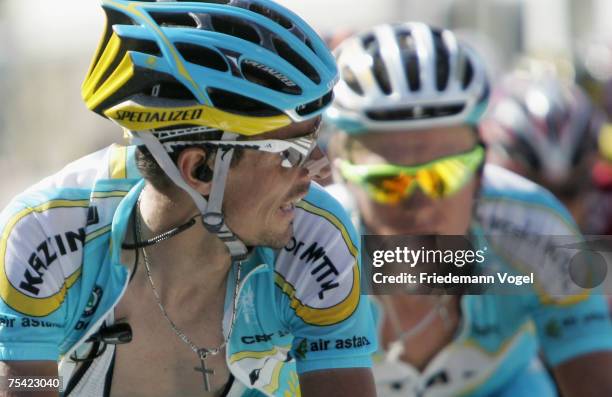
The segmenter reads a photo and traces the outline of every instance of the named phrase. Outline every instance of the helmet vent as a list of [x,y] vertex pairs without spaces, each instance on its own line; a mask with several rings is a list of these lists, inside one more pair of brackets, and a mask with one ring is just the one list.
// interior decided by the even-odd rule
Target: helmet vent
[[273,41],[274,46],[278,54],[285,60],[291,64],[305,75],[312,81],[316,84],[318,84],[321,82],[321,78],[314,68],[308,63],[295,51],[285,42],[277,38],[274,38]]
[[441,31],[433,31],[433,36],[435,51],[436,75],[436,87],[438,91],[444,91],[447,87],[450,75],[449,58],[449,52],[447,47],[444,42]]
[[386,95],[390,95],[392,91],[390,83],[389,76],[380,52],[376,52],[374,56],[374,75],[381,89]]
[[249,5],[249,10],[272,20],[286,29],[290,29],[293,27],[293,23],[289,20],[275,11],[269,8],[263,6],[254,2]]
[[241,38],[242,39],[256,44],[260,44],[261,40],[260,36],[254,28],[234,18],[229,18],[224,16],[212,15],[211,20],[212,28],[217,32]]
[[305,116],[309,114],[313,113],[327,106],[332,101],[333,97],[333,90],[331,90],[320,98],[316,100],[300,106],[296,107],[296,112],[301,116]]
[[150,40],[136,39],[126,38],[122,38],[122,40],[125,44],[126,50],[129,51],[135,51],[151,55],[160,57],[162,55],[159,47],[155,41]]
[[172,27],[174,28],[179,27],[184,27],[197,28],[199,24],[198,20],[191,14],[180,13],[160,12],[150,12],[150,15],[157,24],[162,27]]
[[250,116],[265,117],[276,116],[282,114],[282,112],[271,106],[253,99],[235,93],[220,89],[208,87],[207,90],[208,95],[215,107],[228,112],[238,114],[242,114]]
[[[130,17],[114,9],[103,6],[107,21],[107,25],[112,25],[116,24],[121,25],[138,25]],[[92,61],[92,65],[97,65],[110,39],[114,32],[112,28],[107,27],[105,30],[104,35],[101,41],[99,49],[94,57]],[[115,59],[112,66],[108,68],[103,78],[99,80],[93,90],[97,90],[115,68],[118,64],[119,60]],[[126,39],[122,39],[122,42],[127,41]]]
[[441,106],[414,106],[396,109],[384,110],[372,110],[366,111],[366,116],[372,120],[379,121],[399,121],[425,119],[445,117],[455,115],[461,113],[465,107],[462,103],[457,105]]
[[346,66],[342,69],[342,78],[347,85],[355,92],[359,95],[363,96],[364,95],[364,91],[350,67]]
[[375,79],[383,93],[390,95],[392,91],[389,76],[380,52],[380,47],[378,41],[372,36],[368,36],[363,39],[363,44],[367,53],[371,55],[373,59],[373,72]]
[[376,41],[374,35],[370,34],[362,38],[362,44],[365,49],[367,49],[371,47],[372,43]]
[[462,81],[462,88],[465,89],[469,86],[472,81],[474,72],[473,66],[470,60],[466,57],[464,58],[465,62],[465,68],[464,75]]
[[284,28],[290,31],[296,38],[302,42],[316,54],[314,47],[311,42],[308,38],[309,35],[303,31],[289,19],[276,11],[256,3],[252,2],[248,7],[249,10],[270,19]]
[[[149,87],[144,88],[142,91],[143,93],[147,93],[158,98],[178,100],[195,100],[193,93],[189,90],[182,84],[176,81],[162,81],[164,82],[157,83]],[[153,95],[154,91],[157,94]]]
[[[155,56],[161,56],[161,51],[156,43],[150,40],[136,39],[128,37],[121,37],[121,48],[120,52],[124,55],[126,51],[133,51],[147,54]],[[117,68],[123,58],[123,55],[117,56],[113,59],[111,64],[107,67],[102,76],[99,80],[94,89],[98,90],[101,86]]]
[[416,50],[416,45],[414,39],[409,31],[399,31],[396,36],[401,52],[409,88],[413,92],[420,90],[419,59]]
[[188,43],[175,43],[175,46],[183,58],[188,62],[212,69],[224,72],[228,72],[229,67],[222,55],[212,49]]
[[306,39],[305,42],[306,46],[310,48],[313,53],[317,53],[316,52],[313,46],[311,41],[308,39]]
[[254,83],[273,90],[295,95],[299,95],[303,92],[298,85],[283,74],[268,66],[255,61],[249,60],[248,59],[241,62],[241,69],[242,73],[247,80]]
[[135,21],[128,16],[121,12],[114,9],[103,6],[104,11],[105,11],[108,23],[114,25],[116,24],[121,25],[139,25]]

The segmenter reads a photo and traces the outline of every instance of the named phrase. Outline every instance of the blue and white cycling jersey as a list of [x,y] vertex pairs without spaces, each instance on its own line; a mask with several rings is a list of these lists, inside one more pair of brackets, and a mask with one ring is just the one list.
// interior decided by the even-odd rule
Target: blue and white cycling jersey
[[[484,171],[472,232],[482,246],[488,247],[486,266],[516,274],[533,272],[536,283],[527,287],[526,293],[509,295],[463,295],[460,302],[462,320],[453,341],[441,350],[422,371],[407,365],[375,360],[374,368],[379,396],[422,396],[426,397],[457,396],[556,396],[555,388],[537,356],[540,349],[551,367],[580,355],[596,351],[612,349],[612,334],[607,305],[602,296],[580,290],[569,278],[569,258],[565,256],[555,263],[543,261],[550,246],[545,243],[549,237],[577,235],[578,231],[566,209],[548,192],[534,183],[497,166],[487,165]],[[355,205],[346,189],[338,185],[327,188],[347,209],[356,225],[360,225]],[[517,244],[526,242],[529,249],[516,250]],[[383,313],[374,305],[379,324]],[[544,244],[534,244],[536,237]],[[545,279],[547,284],[538,283]]]
[[[42,181],[14,199],[0,215],[0,360],[58,360],[65,387],[75,372],[70,356],[77,349],[86,351],[90,344],[83,342],[106,321],[112,321],[114,308],[128,287],[129,271],[120,261],[120,253],[129,218],[144,183],[135,166],[134,148],[114,145],[70,164],[58,173]],[[229,275],[223,329],[227,337],[231,319],[232,293],[238,288],[236,320],[226,350],[226,363],[238,382],[230,395],[241,395],[245,388],[255,389],[267,395],[299,395],[298,373],[328,368],[371,367],[370,355],[376,350],[376,335],[368,300],[360,298],[359,239],[341,206],[318,185],[313,184],[307,196],[297,205],[294,223],[294,236],[285,248],[280,250],[258,247],[243,264],[239,285],[234,285],[235,278]],[[73,386],[71,394],[103,395],[104,380],[114,348],[110,344],[107,350]]]

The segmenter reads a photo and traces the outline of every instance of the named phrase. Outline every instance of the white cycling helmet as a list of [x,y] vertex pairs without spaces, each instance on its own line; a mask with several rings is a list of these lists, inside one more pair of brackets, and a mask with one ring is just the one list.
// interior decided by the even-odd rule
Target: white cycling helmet
[[348,133],[358,133],[372,130],[389,131],[465,124],[476,125],[483,114],[489,97],[488,79],[483,64],[472,50],[458,40],[452,32],[433,28],[423,23],[410,22],[398,24],[385,24],[351,37],[342,42],[335,51],[341,78],[335,89],[336,100],[326,113],[326,120]]
[[602,115],[592,104],[584,92],[576,85],[553,76],[536,76],[526,73],[515,71],[505,76],[494,90],[490,108],[481,126],[481,135],[493,154],[514,170],[555,190],[561,189],[566,192],[577,191],[585,180],[575,175],[597,151],[597,135],[601,127]]

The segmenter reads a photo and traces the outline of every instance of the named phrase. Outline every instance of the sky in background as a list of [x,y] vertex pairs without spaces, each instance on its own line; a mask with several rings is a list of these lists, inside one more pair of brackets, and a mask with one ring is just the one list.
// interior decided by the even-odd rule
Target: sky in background
[[[47,60],[66,56],[74,52],[93,51],[104,23],[103,13],[96,0],[0,0],[4,9],[3,18],[9,29],[11,49],[30,56]],[[346,0],[310,0],[306,1],[290,0],[282,0],[278,1],[297,13],[318,29],[324,32],[333,30],[336,26],[365,26],[387,20],[398,6],[397,1],[359,0],[359,7],[355,7],[355,2]],[[380,7],[384,3],[387,7]]]

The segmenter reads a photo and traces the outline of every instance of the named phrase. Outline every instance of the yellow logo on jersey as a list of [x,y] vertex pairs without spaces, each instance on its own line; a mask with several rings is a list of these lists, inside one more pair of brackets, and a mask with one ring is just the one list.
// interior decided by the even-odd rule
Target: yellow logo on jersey
[[[81,274],[80,266],[70,274],[65,276],[63,283],[52,284],[44,282],[45,275],[51,266],[58,266],[58,257],[81,250],[86,239],[85,230],[69,231],[54,236],[36,245],[33,252],[22,253],[28,266],[24,266],[19,260],[20,256],[13,253],[9,256],[9,241],[11,233],[17,224],[30,214],[45,212],[55,208],[81,207],[87,208],[89,200],[59,200],[50,201],[32,208],[26,208],[13,216],[6,224],[0,239],[0,296],[5,303],[15,310],[26,315],[37,317],[45,316],[53,312],[61,305],[69,288],[77,281]],[[55,245],[53,251],[49,246],[49,241]]]

